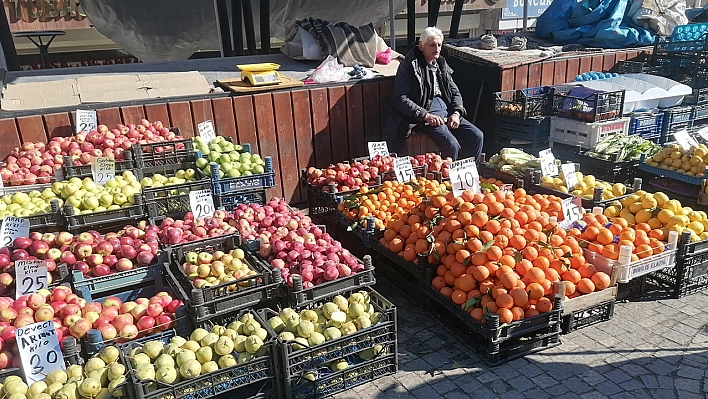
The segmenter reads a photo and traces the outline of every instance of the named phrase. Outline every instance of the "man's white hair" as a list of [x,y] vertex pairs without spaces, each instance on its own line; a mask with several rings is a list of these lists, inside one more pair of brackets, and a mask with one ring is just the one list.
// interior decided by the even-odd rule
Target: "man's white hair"
[[433,26],[434,27],[428,27],[423,30],[420,36],[420,43],[425,44],[426,42],[432,38],[438,37],[442,40],[444,39],[443,32],[439,29],[438,28]]

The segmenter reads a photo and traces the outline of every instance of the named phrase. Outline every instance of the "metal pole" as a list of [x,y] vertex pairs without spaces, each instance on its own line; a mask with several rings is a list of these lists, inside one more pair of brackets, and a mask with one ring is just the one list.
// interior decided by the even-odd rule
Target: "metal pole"
[[243,22],[245,27],[246,35],[246,39],[248,51],[249,55],[256,55],[256,49],[255,32],[253,16],[253,11],[252,7],[251,0],[242,0],[243,14]]
[[270,54],[270,12],[269,8],[270,2],[269,0],[260,0],[259,11],[260,20],[261,50],[261,54]]
[[396,49],[395,39],[396,41],[395,33],[395,23],[394,4],[394,0],[389,0],[389,8],[390,24],[389,28],[390,34],[390,48],[395,51]]
[[407,46],[410,47],[415,45],[416,32],[415,31],[415,0],[407,0]]
[[228,28],[228,18],[226,15],[227,11],[225,5],[224,0],[214,0],[214,5],[218,38],[219,38],[221,57],[228,57],[233,55],[232,52],[230,36]]
[[528,16],[528,0],[522,0],[523,2],[523,29],[522,27],[523,32],[526,32],[528,27],[528,20],[527,22]]
[[7,18],[7,14],[3,11],[0,17],[0,43],[5,59],[7,67],[9,71],[16,71],[20,70],[20,65],[19,60],[11,31],[10,32],[9,22]]
[[441,2],[441,0],[429,0],[428,5],[428,26],[436,26],[437,24],[439,13]]
[[234,55],[239,56],[244,55],[243,31],[242,0],[232,0],[232,27],[233,41]]
[[462,9],[464,4],[464,0],[455,0],[452,18],[451,22],[449,38],[457,38],[460,23],[461,19]]

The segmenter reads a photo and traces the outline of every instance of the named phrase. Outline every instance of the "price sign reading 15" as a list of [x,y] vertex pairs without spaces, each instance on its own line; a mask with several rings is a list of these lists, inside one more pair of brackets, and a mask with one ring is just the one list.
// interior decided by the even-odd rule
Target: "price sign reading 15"
[[196,191],[191,191],[189,194],[190,202],[190,206],[195,218],[211,217],[215,212],[215,208],[212,194],[210,190],[198,190]]
[[479,175],[474,158],[467,158],[467,159],[456,161],[451,164],[449,169],[454,195],[457,197],[461,196],[465,190],[470,190],[474,193],[480,193]]
[[409,157],[398,157],[394,159],[394,169],[396,176],[397,181],[404,183],[415,179],[415,174]]

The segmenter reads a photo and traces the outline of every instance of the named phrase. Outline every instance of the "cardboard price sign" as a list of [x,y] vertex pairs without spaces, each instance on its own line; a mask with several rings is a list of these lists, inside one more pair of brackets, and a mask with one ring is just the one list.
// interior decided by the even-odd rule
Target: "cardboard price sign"
[[386,141],[379,141],[377,142],[368,142],[368,146],[369,156],[371,158],[375,157],[376,155],[387,156],[389,155],[389,152]]
[[28,237],[29,235],[30,224],[29,220],[21,218],[6,216],[3,220],[0,229],[0,242],[3,248],[11,245],[17,237]]
[[33,259],[31,260],[18,260],[15,262],[16,282],[16,299],[22,296],[31,294],[48,287],[47,278],[47,263],[45,260]]
[[200,217],[210,217],[215,213],[215,208],[212,194],[210,190],[199,190],[195,191],[191,191],[189,194],[190,202],[190,206],[195,218]]
[[394,159],[394,169],[396,176],[397,181],[404,183],[415,179],[415,174],[409,157],[398,157]]
[[684,129],[674,133],[674,137],[679,144],[684,150],[688,151],[694,146],[699,146],[696,140],[688,134],[688,131]]
[[555,162],[555,158],[553,154],[551,149],[547,149],[539,152],[539,158],[541,162],[541,171],[543,176],[554,176],[558,175],[558,170],[557,166]]
[[115,160],[111,158],[107,157],[93,157],[91,165],[92,176],[94,181],[97,185],[105,185],[105,183],[115,177]]
[[473,158],[468,158],[462,160],[456,161],[451,164],[449,168],[449,173],[452,184],[454,196],[458,197],[461,196],[464,191],[470,190],[474,193],[480,193],[480,189],[479,176],[476,164]]
[[699,135],[705,140],[708,141],[708,127],[706,127],[701,129],[696,133]]
[[198,132],[200,137],[201,137],[208,143],[216,137],[215,129],[211,120],[208,120],[198,124]]
[[582,205],[582,201],[580,197],[570,197],[562,200],[562,210],[564,217],[563,222],[569,227],[572,223],[581,219],[583,214]]
[[38,381],[43,381],[48,374],[54,371],[61,370],[66,370],[62,353],[60,348],[53,321],[49,320],[43,322],[27,325],[16,330],[16,340],[18,347],[27,384],[30,385]]
[[97,130],[97,116],[96,111],[90,110],[80,110],[80,109],[76,111],[76,133],[83,132],[88,132],[93,130]]
[[561,169],[564,175],[567,189],[572,192],[574,188],[578,183],[578,180],[575,171],[575,165],[571,163],[561,164]]

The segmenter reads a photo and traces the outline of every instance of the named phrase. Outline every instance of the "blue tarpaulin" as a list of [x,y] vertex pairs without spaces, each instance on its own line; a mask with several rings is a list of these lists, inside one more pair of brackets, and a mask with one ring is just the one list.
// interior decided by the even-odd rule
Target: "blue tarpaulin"
[[550,39],[560,44],[582,44],[587,46],[603,48],[621,48],[651,45],[654,41],[654,33],[633,23],[627,12],[631,3],[629,0],[555,0],[536,21],[536,33],[538,37]]

